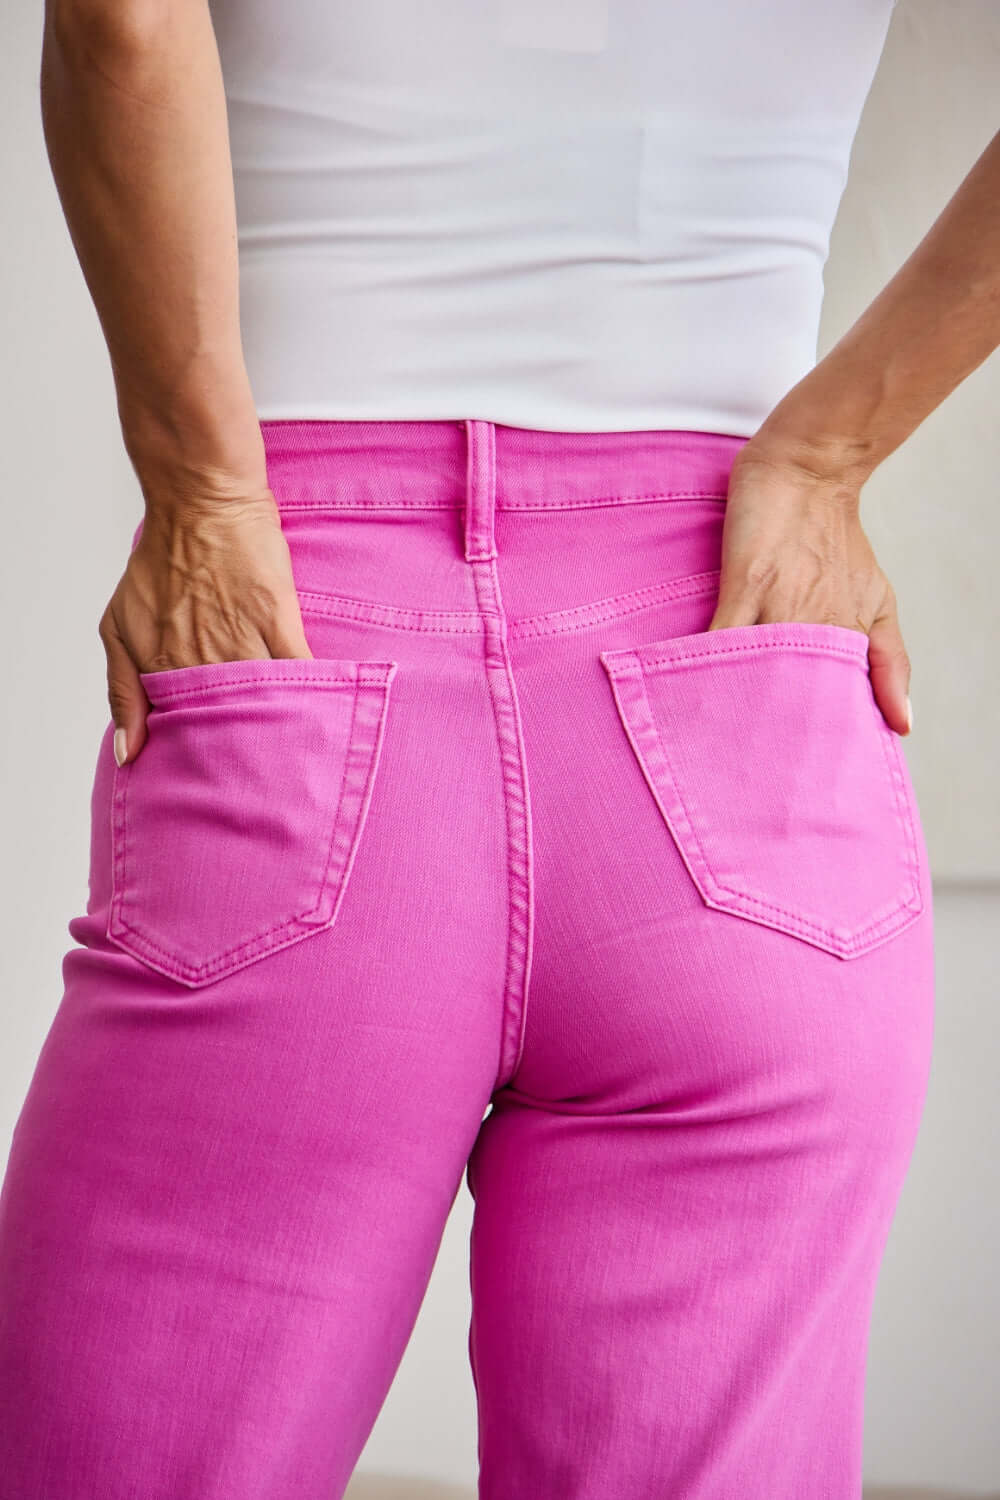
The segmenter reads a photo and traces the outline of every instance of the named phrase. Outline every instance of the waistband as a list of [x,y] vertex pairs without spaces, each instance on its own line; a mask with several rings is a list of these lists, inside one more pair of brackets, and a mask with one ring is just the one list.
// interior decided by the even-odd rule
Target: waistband
[[260,421],[270,484],[280,509],[462,509],[467,505],[473,469],[488,464],[493,506],[501,510],[547,510],[676,499],[725,498],[732,461],[749,438],[743,435],[674,429],[568,432],[510,426],[481,419],[423,420],[264,419]]

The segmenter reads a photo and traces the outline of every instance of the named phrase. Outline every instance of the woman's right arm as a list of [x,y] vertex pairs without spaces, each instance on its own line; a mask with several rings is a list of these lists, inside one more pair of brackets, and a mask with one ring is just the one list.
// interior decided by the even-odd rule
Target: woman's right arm
[[269,656],[309,657],[279,513],[268,484],[262,436],[241,351],[235,207],[223,78],[207,0],[46,0],[40,83],[43,126],[49,159],[72,240],[108,346],[125,446],[143,491],[146,511],[142,535],[99,625],[108,658],[108,693],[116,728],[115,756],[133,758],[144,741],[148,704],[138,673],[210,661]]

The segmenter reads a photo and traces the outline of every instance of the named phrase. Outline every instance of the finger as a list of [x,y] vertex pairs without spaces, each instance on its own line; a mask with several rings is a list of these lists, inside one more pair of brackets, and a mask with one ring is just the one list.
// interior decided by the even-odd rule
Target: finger
[[275,620],[264,634],[267,647],[273,657],[302,658],[311,658],[313,654],[306,637],[300,610],[296,601],[294,608],[286,611]]
[[112,716],[115,725],[114,748],[116,763],[120,766],[135,758],[147,738],[146,719],[148,702],[137,668],[123,641],[111,626],[102,636],[107,656],[107,693]]
[[900,629],[894,596],[890,592],[885,609],[873,622],[869,631],[869,664],[873,693],[887,723],[900,735],[907,735],[912,727],[912,713],[909,696],[911,665]]
[[723,578],[720,582],[720,588],[715,610],[707,629],[711,630],[756,624],[759,616],[759,600],[744,588],[727,584]]

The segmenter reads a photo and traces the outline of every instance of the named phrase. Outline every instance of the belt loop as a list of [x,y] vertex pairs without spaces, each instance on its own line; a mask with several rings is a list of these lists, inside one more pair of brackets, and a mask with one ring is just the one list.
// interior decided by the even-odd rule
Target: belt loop
[[467,561],[489,560],[497,556],[494,527],[496,480],[495,445],[495,427],[493,422],[481,419],[463,419],[467,437],[466,493],[465,500],[465,557]]

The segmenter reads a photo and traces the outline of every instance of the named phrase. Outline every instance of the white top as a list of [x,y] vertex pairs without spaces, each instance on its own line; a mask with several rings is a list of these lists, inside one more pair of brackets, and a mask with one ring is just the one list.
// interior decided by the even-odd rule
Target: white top
[[226,85],[238,217],[243,351],[259,418],[485,419],[504,424],[569,431],[680,428],[750,436],[783,394],[815,364],[825,262],[857,125],[883,46],[895,0],[342,0],[210,0]]

